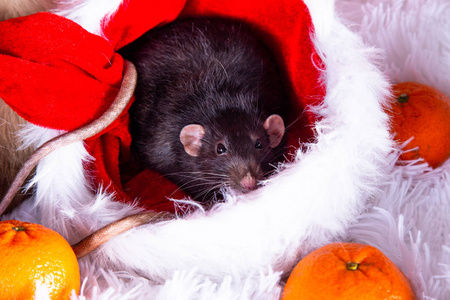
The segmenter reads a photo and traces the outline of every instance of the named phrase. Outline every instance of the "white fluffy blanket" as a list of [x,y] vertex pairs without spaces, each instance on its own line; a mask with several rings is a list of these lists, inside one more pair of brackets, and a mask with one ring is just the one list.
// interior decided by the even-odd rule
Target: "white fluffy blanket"
[[[385,252],[407,275],[414,285],[416,295],[421,299],[450,299],[450,160],[440,168],[430,171],[426,165],[418,163],[402,167],[392,165],[381,195],[376,198],[369,209],[349,231],[349,239],[374,245]],[[415,81],[434,86],[450,97],[450,1],[415,0],[411,1],[377,0],[360,1],[342,0],[337,2],[338,9],[343,16],[355,24],[353,28],[367,44],[375,46],[383,51],[382,69],[392,82]]]
[[[335,7],[330,0],[306,0],[316,31],[314,43],[326,66],[324,77],[327,93],[324,105],[312,108],[325,117],[315,125],[318,141],[305,153],[297,153],[295,161],[287,165],[262,188],[250,195],[235,197],[207,212],[200,209],[185,218],[154,225],[143,226],[114,238],[95,254],[80,260],[81,273],[83,281],[80,295],[73,295],[73,299],[278,299],[282,291],[282,276],[287,274],[301,257],[317,247],[336,240],[356,241],[373,245],[379,248],[399,266],[411,281],[419,299],[450,299],[450,161],[434,171],[419,161],[405,166],[396,165],[398,151],[394,149],[380,101],[388,95],[389,82],[412,80],[435,86],[450,96],[450,3],[446,0],[345,0],[338,0]],[[139,210],[113,201],[101,191],[91,192],[82,167],[82,161],[89,158],[81,142],[56,151],[40,162],[33,183],[37,184],[37,194],[5,218],[12,218],[41,223],[58,231],[73,243],[94,230],[114,220]],[[98,31],[98,19],[114,9],[120,1],[97,1],[78,1],[76,6],[61,7],[58,13],[73,19],[92,32]],[[61,132],[31,126],[24,132],[25,143],[38,145]]]

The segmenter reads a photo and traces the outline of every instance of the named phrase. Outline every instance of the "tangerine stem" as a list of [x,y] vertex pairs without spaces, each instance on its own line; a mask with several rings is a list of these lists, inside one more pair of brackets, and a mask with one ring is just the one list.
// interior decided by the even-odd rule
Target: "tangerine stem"
[[347,264],[346,262],[346,267],[348,270],[355,271],[359,268],[359,263],[353,262],[348,262]]
[[408,102],[409,99],[409,95],[405,93],[403,93],[399,95],[398,99],[397,99],[399,103],[404,103]]

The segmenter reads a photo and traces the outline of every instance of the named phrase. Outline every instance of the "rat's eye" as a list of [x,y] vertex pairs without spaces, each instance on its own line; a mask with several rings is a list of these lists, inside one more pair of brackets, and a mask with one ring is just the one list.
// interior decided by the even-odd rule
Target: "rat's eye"
[[258,149],[262,149],[262,145],[260,140],[258,138],[255,143],[255,148]]
[[227,148],[222,143],[218,143],[217,145],[217,149],[216,150],[218,155],[225,154],[227,152]]

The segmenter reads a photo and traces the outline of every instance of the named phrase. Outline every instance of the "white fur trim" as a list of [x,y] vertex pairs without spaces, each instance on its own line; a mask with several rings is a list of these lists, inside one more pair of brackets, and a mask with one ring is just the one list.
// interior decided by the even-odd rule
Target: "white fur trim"
[[51,11],[56,14],[63,16],[77,23],[91,33],[103,36],[102,27],[103,22],[107,22],[109,18],[113,16],[122,3],[126,3],[126,0],[59,0],[56,8]]
[[[140,210],[112,200],[112,195],[105,195],[101,189],[93,192],[90,182],[90,178],[83,166],[84,162],[92,159],[84,147],[83,142],[78,142],[53,151],[40,161],[36,170],[36,174],[28,184],[29,187],[36,186],[35,194],[22,205],[21,209],[3,217],[2,219],[13,218],[25,221],[36,222],[53,229],[62,234],[70,243],[74,243],[101,227],[125,215],[139,211]],[[61,131],[43,128],[30,124],[21,132],[24,140],[24,146],[31,146],[38,147],[48,140],[62,133]]]

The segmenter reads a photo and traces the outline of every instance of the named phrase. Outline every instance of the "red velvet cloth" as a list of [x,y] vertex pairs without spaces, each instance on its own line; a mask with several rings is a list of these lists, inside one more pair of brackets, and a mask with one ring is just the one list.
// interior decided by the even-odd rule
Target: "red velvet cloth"
[[[90,122],[99,116],[114,99],[122,78],[123,59],[115,51],[135,39],[146,31],[160,24],[169,22],[180,16],[202,15],[231,17],[249,22],[261,31],[266,42],[275,54],[290,86],[292,110],[291,121],[296,120],[301,114],[303,107],[321,99],[324,93],[316,66],[321,63],[315,52],[310,38],[313,28],[307,8],[300,0],[245,0],[194,0],[190,1],[178,0],[155,1],[129,0],[109,19],[104,19],[103,26],[105,39],[90,33],[70,20],[48,13],[44,13],[0,22],[0,97],[20,115],[31,123],[50,128],[72,130]],[[166,197],[180,197],[184,194],[173,184],[152,171],[145,171],[125,180],[120,167],[130,160],[129,147],[131,140],[128,130],[128,115],[126,111],[102,134],[86,141],[87,149],[96,161],[86,165],[86,169],[92,177],[96,185],[103,185],[108,191],[116,193],[118,200],[128,202],[136,198],[140,199],[139,204],[147,209],[173,211],[173,205]],[[298,146],[298,139],[310,136],[310,131],[304,128],[304,122],[296,122],[289,130],[289,144]],[[307,112],[305,122],[311,125],[315,120],[315,116]]]

